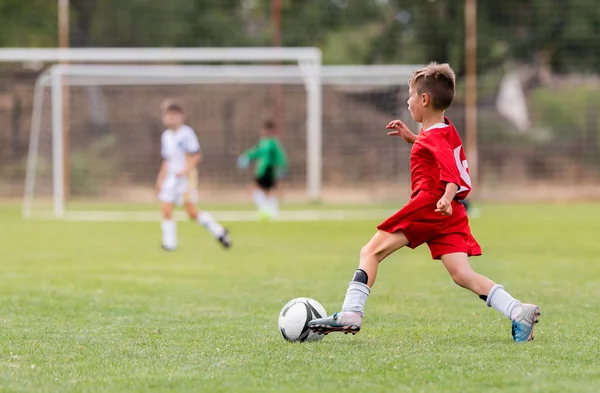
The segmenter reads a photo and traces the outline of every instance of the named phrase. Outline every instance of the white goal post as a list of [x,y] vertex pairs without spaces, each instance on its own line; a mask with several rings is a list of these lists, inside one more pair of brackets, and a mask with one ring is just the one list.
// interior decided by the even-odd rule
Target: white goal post
[[[322,138],[323,109],[328,105],[322,101],[322,85],[330,85],[343,87],[364,85],[369,87],[405,84],[417,65],[361,66],[321,66],[321,51],[314,48],[201,48],[197,49],[96,49],[46,50],[14,49],[0,50],[0,61],[55,61],[62,60],[87,63],[54,64],[40,74],[35,85],[23,207],[23,217],[31,217],[35,193],[38,156],[42,128],[50,128],[53,217],[68,218],[65,214],[63,143],[63,86],[107,86],[253,84],[263,85],[274,84],[286,84],[304,86],[306,93],[306,173],[307,196],[309,200],[318,200],[321,194],[323,165]],[[236,64],[214,65],[191,65],[184,62],[260,62],[264,63],[281,62],[296,62],[296,65],[246,65]],[[51,121],[43,125],[42,110],[46,100],[44,91],[48,87],[50,92]],[[154,64],[131,65],[119,62],[150,62]],[[172,64],[156,64],[168,61]]]
[[[0,49],[0,62],[61,62],[120,63],[129,62],[158,63],[173,62],[184,63],[195,62],[199,63],[218,62],[228,63],[243,62],[296,62],[307,93],[307,192],[310,200],[318,200],[321,186],[321,84],[320,80],[321,52],[319,48],[272,48],[84,48],[54,49],[24,48]],[[121,69],[122,83],[127,84],[127,78],[131,78],[130,84],[156,84],[152,77],[163,78],[163,83],[221,83],[226,80],[248,83],[260,79],[260,74],[234,74],[241,69],[223,66],[199,67],[194,71],[190,66],[152,66],[148,67],[132,66],[116,66],[112,68],[100,68],[89,65],[53,65],[39,76],[35,87],[34,108],[32,118],[23,210],[24,217],[30,217],[35,185],[35,172],[41,125],[41,110],[43,103],[43,90],[47,85],[51,87],[53,165],[53,211],[56,218],[64,214],[63,121],[62,116],[63,110],[62,87],[66,85],[102,85],[115,76],[115,69]],[[87,69],[96,71],[96,78],[86,78]],[[221,79],[213,70],[229,70]],[[145,68],[145,82],[139,78],[141,68]],[[188,77],[194,72],[191,78],[198,78],[191,82]],[[281,83],[263,81],[260,83]],[[263,73],[263,78],[270,76]]]

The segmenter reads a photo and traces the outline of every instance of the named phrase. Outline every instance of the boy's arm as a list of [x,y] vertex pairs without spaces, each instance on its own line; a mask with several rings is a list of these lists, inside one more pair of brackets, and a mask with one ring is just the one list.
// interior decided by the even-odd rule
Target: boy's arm
[[188,154],[186,158],[186,168],[178,173],[177,172],[177,176],[183,176],[189,174],[192,169],[197,166],[201,159],[201,154],[202,153],[198,152],[194,154]]
[[446,184],[445,192],[438,202],[435,211],[446,215],[452,215],[452,201],[459,189],[460,185],[460,174],[458,168],[456,159],[454,155],[454,151],[448,142],[443,133],[429,131],[422,140],[425,147],[431,151],[436,160],[440,174],[440,180]]
[[288,162],[286,154],[281,144],[278,140],[273,140],[274,158],[274,164],[276,168],[276,177],[281,180],[285,178],[287,175],[288,166]]
[[250,162],[255,160],[261,156],[262,152],[262,145],[259,143],[253,147],[243,152],[238,158],[238,168],[247,168],[250,164]]
[[252,161],[258,158],[261,154],[262,150],[260,144],[258,144],[242,153],[242,156],[245,156],[248,160]]
[[155,186],[157,190],[160,189],[161,186],[164,181],[167,171],[167,162],[164,158],[158,173],[156,182]]
[[194,167],[199,163],[201,158],[200,145],[197,137],[193,130],[190,129],[190,131],[185,143],[184,148],[186,152],[186,165],[185,169],[176,174],[178,176],[187,176]]
[[440,199],[437,203],[435,212],[441,213],[448,216],[452,214],[452,201],[457,193],[459,188],[457,184],[453,183],[447,183],[444,195]]
[[454,151],[444,136],[442,132],[433,132],[429,131],[421,140],[426,148],[431,151],[436,160],[437,165],[440,173],[440,180],[445,183],[453,183],[459,187],[460,187],[460,173],[457,165],[457,161],[454,155]]
[[388,132],[388,136],[398,136],[404,140],[408,143],[414,143],[419,136],[415,134],[400,120],[392,120],[385,128],[390,129],[395,130]]
[[168,159],[167,151],[167,147],[165,141],[165,136],[164,132],[161,136],[161,153],[162,161],[161,166],[158,173],[156,182],[155,186],[157,190],[159,190],[166,176],[167,172],[167,157]]
[[286,153],[282,145],[278,142],[275,143],[276,159],[276,165],[281,169],[284,171],[287,171],[289,165]]

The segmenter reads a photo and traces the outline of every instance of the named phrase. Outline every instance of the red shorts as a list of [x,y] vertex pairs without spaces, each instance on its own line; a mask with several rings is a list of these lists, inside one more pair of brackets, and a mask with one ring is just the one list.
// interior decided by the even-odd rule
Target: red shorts
[[435,212],[439,197],[429,193],[421,191],[415,196],[400,210],[390,217],[376,228],[389,233],[393,233],[402,230],[409,242],[408,247],[415,248],[426,242],[434,260],[446,254],[458,252],[463,252],[471,256],[478,256],[482,254],[481,248],[471,233],[465,208],[461,203],[455,200],[452,203],[453,213],[449,217]]

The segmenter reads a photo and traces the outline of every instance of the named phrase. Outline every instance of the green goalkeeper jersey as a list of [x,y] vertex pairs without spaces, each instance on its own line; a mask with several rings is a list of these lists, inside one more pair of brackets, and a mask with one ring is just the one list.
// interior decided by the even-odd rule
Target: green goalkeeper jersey
[[247,150],[244,154],[250,161],[256,161],[255,170],[255,177],[262,177],[266,172],[268,168],[273,168],[273,173],[280,175],[287,170],[288,164],[286,155],[284,150],[278,139],[274,137],[262,137],[259,141],[253,148]]

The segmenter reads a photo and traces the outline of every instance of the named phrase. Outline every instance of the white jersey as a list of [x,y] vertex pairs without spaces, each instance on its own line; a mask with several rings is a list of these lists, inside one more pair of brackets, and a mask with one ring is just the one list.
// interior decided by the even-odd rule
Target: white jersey
[[167,179],[175,177],[177,173],[185,170],[187,163],[187,154],[195,154],[200,151],[200,147],[198,139],[193,129],[186,125],[182,125],[175,131],[168,129],[164,131],[161,137],[161,152],[162,158],[167,162]]

